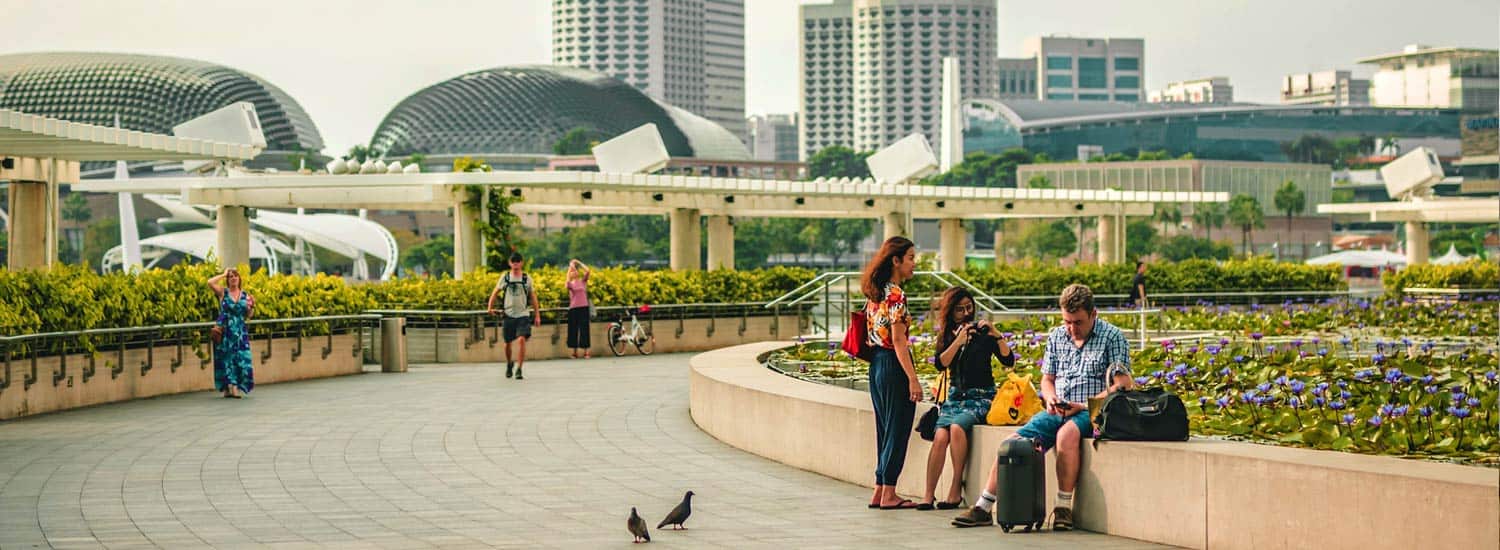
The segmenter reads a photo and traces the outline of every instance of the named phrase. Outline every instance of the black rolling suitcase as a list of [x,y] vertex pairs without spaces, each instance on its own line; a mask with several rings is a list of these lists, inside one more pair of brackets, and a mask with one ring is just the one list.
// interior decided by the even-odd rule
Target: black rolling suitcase
[[1044,455],[1036,450],[1034,441],[1024,438],[1004,440],[1000,446],[997,469],[997,479],[1000,493],[997,497],[994,516],[996,521],[1006,533],[1015,527],[1022,527],[1024,531],[1040,530],[1046,518],[1045,503],[1045,492],[1046,488]]

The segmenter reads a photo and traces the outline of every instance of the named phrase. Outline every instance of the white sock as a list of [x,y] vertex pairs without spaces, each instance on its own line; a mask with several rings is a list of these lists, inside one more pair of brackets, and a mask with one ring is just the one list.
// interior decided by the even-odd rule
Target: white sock
[[1058,507],[1065,508],[1071,511],[1073,506],[1073,492],[1058,491],[1056,498],[1056,506]]
[[996,495],[988,491],[982,493],[976,506],[986,511],[990,511],[996,503]]

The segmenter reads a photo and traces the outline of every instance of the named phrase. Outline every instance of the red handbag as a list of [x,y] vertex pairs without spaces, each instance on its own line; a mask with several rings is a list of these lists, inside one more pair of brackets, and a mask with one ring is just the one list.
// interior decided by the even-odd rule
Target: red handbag
[[842,343],[841,349],[851,356],[869,363],[873,354],[873,350],[868,343],[868,325],[866,312],[862,309],[852,312],[849,325]]

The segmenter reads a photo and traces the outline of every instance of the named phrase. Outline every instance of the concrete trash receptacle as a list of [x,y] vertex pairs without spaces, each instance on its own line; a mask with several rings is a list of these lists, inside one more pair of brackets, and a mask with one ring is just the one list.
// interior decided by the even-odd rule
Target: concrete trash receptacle
[[381,372],[407,372],[407,360],[405,326],[405,318],[397,317],[382,318],[380,323],[381,331]]

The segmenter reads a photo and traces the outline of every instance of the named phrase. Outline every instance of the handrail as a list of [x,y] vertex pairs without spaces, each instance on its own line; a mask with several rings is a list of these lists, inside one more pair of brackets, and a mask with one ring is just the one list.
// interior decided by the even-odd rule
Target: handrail
[[[30,340],[99,335],[127,334],[158,331],[162,332],[187,329],[208,329],[216,324],[212,321],[126,327],[114,327],[26,334],[9,336],[0,336],[0,343],[6,343]],[[352,314],[342,315],[287,318],[253,319],[246,322],[247,325],[262,325],[296,323],[309,323],[346,320],[378,320],[381,316],[372,314]]]

